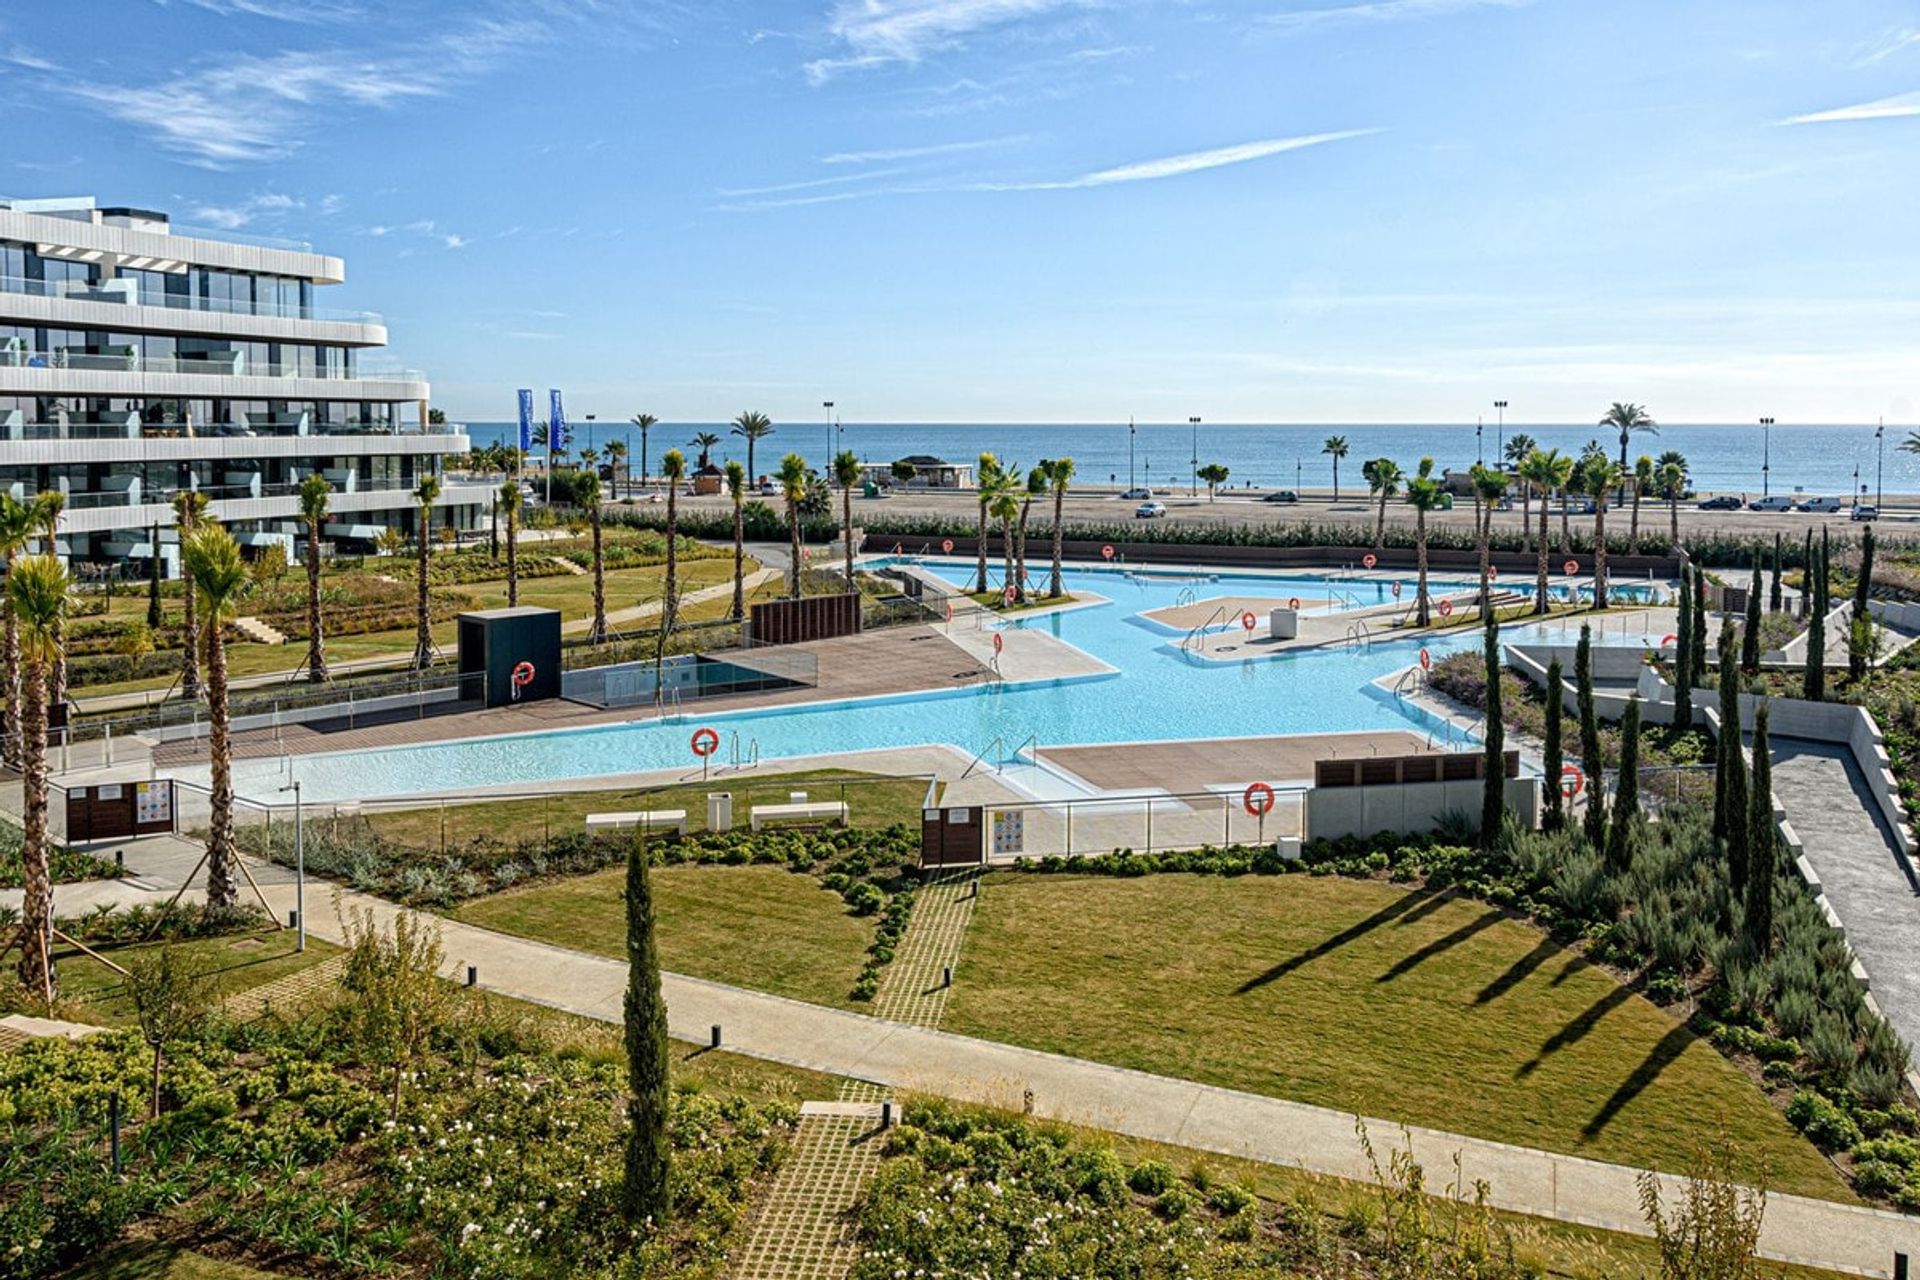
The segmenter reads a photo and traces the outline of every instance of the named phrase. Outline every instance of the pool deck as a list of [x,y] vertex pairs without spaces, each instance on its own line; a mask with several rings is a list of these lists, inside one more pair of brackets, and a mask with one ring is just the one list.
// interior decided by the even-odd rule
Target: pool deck
[[1205,598],[1190,604],[1147,610],[1138,615],[1165,627],[1182,631],[1205,625],[1227,628],[1239,627],[1243,613],[1252,612],[1256,618],[1256,630],[1265,630],[1271,610],[1294,607],[1304,611],[1323,608],[1332,602],[1328,598],[1280,597],[1244,595],[1224,595]]
[[1406,729],[1213,740],[1190,740],[1040,748],[1036,754],[1046,764],[1076,776],[1097,789],[1109,791],[1167,790],[1185,791],[1200,787],[1240,785],[1257,780],[1273,783],[1312,780],[1316,760],[1370,756],[1427,754],[1433,751],[1426,736]]

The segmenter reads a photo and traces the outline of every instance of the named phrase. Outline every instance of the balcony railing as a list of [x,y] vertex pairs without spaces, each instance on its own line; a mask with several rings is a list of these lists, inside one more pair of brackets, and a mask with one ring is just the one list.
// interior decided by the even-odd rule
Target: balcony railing
[[[397,437],[453,435],[465,433],[465,424],[446,423],[425,425],[368,421],[346,423],[281,421],[246,425],[195,423],[191,438],[201,440],[350,437]],[[95,422],[71,419],[66,422],[36,422],[14,425],[0,415],[0,443],[19,441],[172,439],[190,438],[183,424],[175,422],[142,423],[125,421]]]
[[0,350],[0,368],[41,368],[77,371],[241,377],[294,378],[347,381],[427,381],[422,371],[401,369],[355,369],[351,371],[311,366],[249,362],[241,352],[214,353],[204,357],[150,357],[131,352],[26,351],[15,348]]
[[384,325],[382,315],[368,311],[340,310],[266,302],[243,302],[141,291],[135,279],[122,277],[95,285],[69,280],[50,282],[0,275],[0,293],[129,306],[145,306],[207,313],[288,319],[344,322],[365,325]]
[[[179,486],[162,488],[134,487],[94,491],[68,491],[65,495],[67,508],[73,511],[171,504]],[[298,481],[254,484],[200,485],[196,490],[212,501],[295,498],[299,491]],[[404,500],[395,505],[407,505],[418,482],[357,478],[351,490],[336,484],[336,496],[356,496],[391,493]],[[26,501],[35,496],[24,492],[24,486],[15,485],[12,492],[16,499]]]

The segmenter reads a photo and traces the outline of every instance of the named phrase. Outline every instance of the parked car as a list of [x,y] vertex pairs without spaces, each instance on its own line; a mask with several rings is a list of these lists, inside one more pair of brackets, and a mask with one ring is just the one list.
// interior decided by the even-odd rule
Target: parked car
[[1296,491],[1290,490],[1280,490],[1266,495],[1262,501],[1270,503],[1284,503],[1289,504],[1298,503],[1299,497]]
[[1796,504],[1795,509],[1802,512],[1815,513],[1836,513],[1841,509],[1842,503],[1841,499],[1837,497],[1811,497],[1803,500]]
[[1786,512],[1794,509],[1793,501],[1787,495],[1770,495],[1755,500],[1749,504],[1749,509],[1758,512]]
[[1137,507],[1135,515],[1139,519],[1165,518],[1168,513],[1165,505],[1156,501],[1149,501],[1141,504]]
[[1740,498],[1732,495],[1720,495],[1698,502],[1698,510],[1740,510],[1744,505]]
[[1876,519],[1879,513],[1877,508],[1874,504],[1858,503],[1851,508],[1851,520],[1856,521],[1870,521]]
[[1143,501],[1153,499],[1153,492],[1150,488],[1142,486],[1128,489],[1120,495],[1122,500]]

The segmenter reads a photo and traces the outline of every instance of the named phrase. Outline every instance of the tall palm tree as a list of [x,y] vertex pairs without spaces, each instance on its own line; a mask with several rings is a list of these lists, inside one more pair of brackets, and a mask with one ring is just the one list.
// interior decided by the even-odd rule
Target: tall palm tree
[[439,475],[428,473],[422,476],[413,496],[418,508],[415,539],[417,550],[417,635],[413,664],[417,669],[426,670],[431,666],[433,656],[428,569],[432,535],[433,509],[443,490]]
[[989,511],[1001,467],[997,458],[992,452],[982,452],[977,459],[976,480],[977,489],[976,494],[978,510],[976,541],[976,572],[975,593],[984,594],[988,588],[986,534]]
[[999,473],[990,495],[990,514],[1000,524],[1002,548],[1004,561],[1003,582],[1006,587],[1014,587],[1016,582],[1014,526],[1019,514],[1020,498],[1023,491],[1018,475],[1018,464],[1011,464]]
[[321,606],[321,549],[323,524],[329,512],[332,487],[321,472],[313,471],[300,482],[298,492],[301,513],[307,527],[307,615],[309,638],[307,665],[309,681],[323,684],[329,676],[324,654],[323,618]]
[[729,460],[724,467],[727,490],[731,499],[733,519],[733,592],[730,615],[733,621],[740,621],[745,618],[743,558],[744,505],[748,476],[747,470],[738,460]]
[[1573,471],[1574,460],[1555,449],[1542,450],[1535,448],[1521,464],[1520,473],[1527,483],[1543,494],[1538,534],[1537,555],[1536,615],[1549,612],[1548,593],[1548,534],[1549,506],[1543,496],[1558,491],[1567,481]]
[[1349,444],[1345,436],[1336,435],[1327,438],[1324,442],[1322,452],[1332,457],[1333,475],[1333,499],[1336,503],[1339,499],[1339,461],[1349,455]]
[[1669,459],[1679,456],[1670,450],[1658,464],[1658,480],[1661,493],[1668,499],[1670,524],[1670,554],[1679,548],[1678,524],[1677,520],[1678,502],[1686,487],[1687,477],[1684,461],[1673,461]]
[[[57,544],[60,521],[67,501],[65,493],[56,488],[39,492],[33,502],[33,515],[41,535],[43,553],[58,558]],[[48,706],[57,707],[64,703],[67,692],[67,671],[65,649],[65,617],[63,613],[55,622],[56,629],[52,663],[48,675]]]
[[209,738],[210,786],[207,862],[208,871],[207,904],[214,909],[232,910],[238,903],[233,815],[234,795],[231,752],[229,690],[224,629],[252,581],[240,549],[228,531],[215,520],[199,520],[183,547],[186,574],[193,579],[204,606]]
[[1383,548],[1385,518],[1388,499],[1399,492],[1403,474],[1397,463],[1389,458],[1383,457],[1363,462],[1363,475],[1368,482],[1371,491],[1379,495],[1379,504],[1374,547],[1377,552]]
[[1629,539],[1630,553],[1638,555],[1640,548],[1640,535],[1639,530],[1641,501],[1644,494],[1654,484],[1655,464],[1650,456],[1642,454],[1635,461],[1632,479],[1633,495]]
[[1626,473],[1610,459],[1594,458],[1584,468],[1582,486],[1595,500],[1594,563],[1594,609],[1608,608],[1605,522],[1608,499],[1625,482]]
[[496,503],[497,509],[506,515],[506,536],[508,603],[510,607],[518,607],[518,538],[520,518],[524,500],[524,494],[517,479],[509,476],[500,487]]
[[778,480],[786,506],[790,537],[790,598],[800,599],[803,591],[802,573],[800,508],[808,489],[808,472],[804,458],[800,454],[790,452],[783,457],[778,474]]
[[[1509,472],[1518,476],[1525,460],[1537,447],[1532,437],[1524,433],[1518,433],[1506,439],[1503,452],[1503,458]],[[1521,476],[1520,487],[1523,505],[1523,553],[1530,549],[1531,531],[1530,484]]]
[[770,419],[763,413],[755,411],[746,411],[737,416],[732,423],[730,434],[744,438],[747,443],[746,471],[750,483],[755,477],[754,462],[756,442],[774,433],[774,427]]
[[1654,420],[1642,405],[1625,402],[1614,402],[1599,420],[1599,425],[1616,429],[1620,448],[1618,468],[1624,473],[1630,469],[1627,458],[1631,435],[1638,433],[1659,434]]
[[689,444],[699,450],[697,468],[703,471],[711,465],[710,454],[713,447],[721,442],[722,436],[710,431],[701,431],[696,433]]
[[[199,633],[195,585],[190,576],[182,570],[184,651],[181,684],[182,697],[196,698],[201,690],[199,660]],[[206,495],[196,490],[189,489],[176,492],[174,497],[175,521],[179,544],[184,547],[186,539],[206,510],[208,502]]]
[[1027,473],[1024,493],[1021,498],[1016,549],[1016,597],[1022,604],[1028,600],[1027,586],[1028,576],[1026,564],[1027,530],[1031,508],[1036,499],[1045,495],[1048,489],[1051,461],[1044,460]]
[[[18,765],[20,758],[21,732],[20,714],[21,694],[21,663],[18,624],[9,601],[5,603],[4,631],[5,691],[6,710],[4,756],[8,763]],[[32,507],[0,492],[0,558],[9,574],[30,540],[34,528]]]
[[677,497],[686,473],[686,459],[679,449],[668,450],[661,460],[661,471],[667,490],[665,569],[661,627],[663,636],[671,631],[676,621],[678,599],[677,528]]
[[653,415],[643,412],[633,416],[631,420],[638,429],[640,436],[640,483],[644,486],[650,473],[648,463],[648,432],[659,420]]
[[592,619],[587,641],[594,645],[604,644],[608,637],[605,588],[602,496],[600,479],[596,470],[590,468],[580,476],[575,489],[576,499],[586,508],[590,529],[592,564]]
[[1054,498],[1054,513],[1052,533],[1051,570],[1049,596],[1056,599],[1064,595],[1062,582],[1063,512],[1064,498],[1075,472],[1075,465],[1071,456],[1053,460],[1050,470],[1049,478]]
[[1470,473],[1476,505],[1476,524],[1480,569],[1480,587],[1479,598],[1483,620],[1492,617],[1490,584],[1491,576],[1491,556],[1490,539],[1493,513],[1496,505],[1507,491],[1510,481],[1505,472],[1475,463]]
[[848,591],[855,591],[853,526],[851,520],[851,495],[853,487],[859,480],[861,469],[858,458],[852,450],[844,450],[834,456],[832,467],[834,483],[840,487],[842,495],[845,574]]
[[59,644],[59,626],[67,604],[67,574],[55,556],[45,555],[18,560],[8,571],[5,586],[9,618],[15,623],[24,667],[19,704],[22,735],[20,761],[23,778],[23,834],[22,847],[24,898],[22,906],[20,982],[50,1008],[58,992],[57,975],[52,958],[54,908],[48,825],[47,713],[46,674]]
[[1443,505],[1444,490],[1440,482],[1433,476],[1434,459],[1428,456],[1422,458],[1415,476],[1408,482],[1408,501],[1416,511],[1416,561],[1417,565],[1416,626],[1427,627],[1431,622],[1428,576],[1427,514]]
[[623,478],[626,472],[628,453],[628,446],[623,439],[613,439],[606,444],[605,449],[611,470],[613,499],[617,502],[621,495]]

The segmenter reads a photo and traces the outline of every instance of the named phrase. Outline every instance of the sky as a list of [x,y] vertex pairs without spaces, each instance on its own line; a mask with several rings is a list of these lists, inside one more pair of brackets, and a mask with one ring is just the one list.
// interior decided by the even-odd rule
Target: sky
[[0,195],[79,195],[170,211],[177,222],[304,240],[347,261],[348,283],[323,291],[323,304],[385,313],[396,363],[430,372],[436,402],[458,419],[509,419],[516,386],[565,388],[572,417],[720,420],[752,408],[781,421],[818,420],[828,398],[846,421],[1468,422],[1506,398],[1508,421],[1591,421],[1614,399],[1642,402],[1663,422],[1912,422],[1920,400],[1920,3],[1616,0],[82,0],[0,0],[0,100],[11,126],[0,160]]

